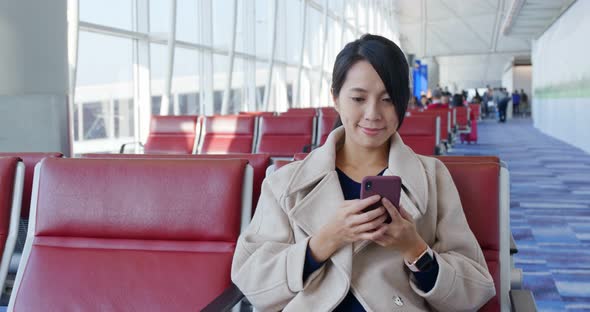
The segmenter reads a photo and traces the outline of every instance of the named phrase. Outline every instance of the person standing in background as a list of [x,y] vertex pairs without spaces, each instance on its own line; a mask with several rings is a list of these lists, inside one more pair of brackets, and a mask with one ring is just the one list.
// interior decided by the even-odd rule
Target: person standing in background
[[515,117],[520,113],[519,109],[520,99],[521,99],[520,94],[519,94],[517,89],[515,89],[512,94],[513,110],[513,114]]

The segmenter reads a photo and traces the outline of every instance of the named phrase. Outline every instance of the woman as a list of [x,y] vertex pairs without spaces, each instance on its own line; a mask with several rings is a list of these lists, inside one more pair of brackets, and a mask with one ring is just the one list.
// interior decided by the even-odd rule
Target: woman
[[[232,279],[254,306],[261,311],[419,311],[435,309],[442,311],[474,311],[487,302],[495,293],[493,281],[489,273],[480,248],[465,219],[458,194],[448,171],[441,162],[433,158],[415,155],[403,142],[397,132],[402,123],[409,97],[408,66],[404,54],[393,42],[379,36],[365,35],[360,39],[346,45],[337,57],[334,68],[332,89],[333,99],[343,125],[332,131],[325,144],[308,155],[306,159],[283,167],[265,180],[257,209],[251,223],[238,240],[232,267]],[[390,201],[383,199],[380,208],[366,212],[362,210],[381,199],[377,196],[359,200],[360,183],[363,177],[377,174],[401,176],[403,184],[399,212]],[[383,223],[388,214],[394,220],[390,223]]]

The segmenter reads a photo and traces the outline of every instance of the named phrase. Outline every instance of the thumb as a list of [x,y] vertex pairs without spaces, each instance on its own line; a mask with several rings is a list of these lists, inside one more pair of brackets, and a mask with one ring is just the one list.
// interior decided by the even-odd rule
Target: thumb
[[414,221],[412,215],[407,212],[401,204],[400,205],[399,212],[403,219],[404,219],[412,223],[414,223]]

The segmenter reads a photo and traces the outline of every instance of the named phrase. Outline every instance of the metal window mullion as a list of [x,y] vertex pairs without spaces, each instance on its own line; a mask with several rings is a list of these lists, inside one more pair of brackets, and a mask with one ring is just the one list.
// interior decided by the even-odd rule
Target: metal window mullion
[[272,77],[275,58],[276,45],[277,21],[278,0],[274,0],[272,8],[272,18],[271,41],[271,51],[269,59],[268,70],[267,85],[266,83],[264,98],[263,97],[264,110],[267,111],[269,110],[269,106],[272,82]]
[[295,98],[293,102],[293,107],[303,107],[301,103],[301,85],[303,66],[304,57],[305,49],[306,33],[307,13],[307,0],[302,0],[302,10],[301,14],[302,30],[300,50],[298,65],[297,74],[297,81],[295,93]]
[[[317,99],[321,101],[321,93],[323,88],[324,74],[324,67],[326,51],[327,44],[328,38],[327,34],[328,30],[328,14],[329,4],[328,0],[324,0],[324,11],[323,22],[322,47],[321,52],[322,50],[319,72],[320,83],[318,93],[319,93]],[[312,103],[312,107],[316,107],[318,103]]]
[[243,28],[244,32],[243,37],[245,50],[253,57],[245,57],[243,62],[244,66],[244,84],[247,91],[247,95],[244,107],[246,111],[257,111],[256,90],[256,43],[255,39],[256,33],[256,11],[254,3],[253,5],[243,5],[244,14],[243,23],[244,23]]
[[345,20],[346,14],[346,0],[342,0],[341,19],[341,30],[340,43],[340,47],[343,48],[344,46],[344,42],[346,27],[346,18]]
[[353,1],[354,5],[354,31],[355,37],[359,37],[361,33],[360,29],[359,28],[359,16],[358,12],[360,12],[359,8],[358,10],[359,4],[361,2],[357,1]]
[[171,98],[171,87],[173,71],[174,61],[175,38],[176,32],[176,0],[170,0],[169,22],[168,42],[166,60],[167,58],[164,86],[160,110],[160,115],[169,115],[169,110]]
[[[142,36],[140,37],[130,37],[133,41],[133,62],[134,66],[133,70],[134,80],[133,84],[134,88],[134,137],[136,141],[145,142],[149,133],[149,129],[151,116],[151,98],[150,53],[149,36]],[[136,33],[149,33],[149,0],[136,0],[134,27]],[[136,153],[138,151],[136,145]]]
[[[76,85],[77,69],[79,45],[79,0],[68,0],[67,16],[68,20],[68,53],[69,75],[69,82],[68,86],[69,90],[68,113],[68,136],[69,134],[68,143],[70,150],[68,151],[69,155],[73,155],[73,143],[75,139],[74,132],[74,119],[75,97],[75,89]],[[80,125],[81,121],[79,118],[78,122]]]
[[[200,71],[199,77],[200,85],[200,115],[211,115],[213,111],[213,48],[209,49],[203,49],[201,54]],[[200,33],[201,45],[212,47],[213,45],[212,34],[213,30],[212,13],[212,0],[202,0],[198,2],[201,6],[199,19],[200,23]]]
[[229,63],[227,75],[227,81],[222,103],[221,112],[222,116],[228,114],[229,104],[231,92],[233,72],[235,52],[235,48],[237,28],[237,22],[238,0],[233,0],[232,25],[231,31],[232,30],[230,46],[228,53],[228,63]]

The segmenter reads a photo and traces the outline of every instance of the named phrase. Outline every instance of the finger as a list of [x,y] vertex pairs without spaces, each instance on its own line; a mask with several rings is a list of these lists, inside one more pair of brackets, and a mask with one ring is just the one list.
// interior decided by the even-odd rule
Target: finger
[[382,226],[373,232],[366,232],[358,236],[362,239],[365,240],[374,240],[379,238],[383,236],[387,231],[387,226]]
[[391,216],[391,217],[393,221],[394,222],[401,219],[401,215],[399,214],[398,210],[387,198],[383,198],[382,201],[383,205],[387,210]]
[[362,224],[361,224],[354,229],[356,233],[360,233],[369,232],[374,230],[380,227],[385,221],[387,217],[384,213],[382,215],[369,222]]
[[380,197],[381,199],[380,195],[374,195],[367,198],[359,200],[355,202],[351,205],[351,209],[350,212],[354,214],[355,214],[372,205],[380,201]]
[[413,217],[400,205],[400,207],[399,212],[402,217],[403,218],[408,221],[412,223],[414,223]]
[[363,213],[357,214],[349,217],[351,222],[350,224],[354,226],[363,224],[371,221],[385,214],[386,212],[385,208],[383,207],[379,207],[379,208]]

